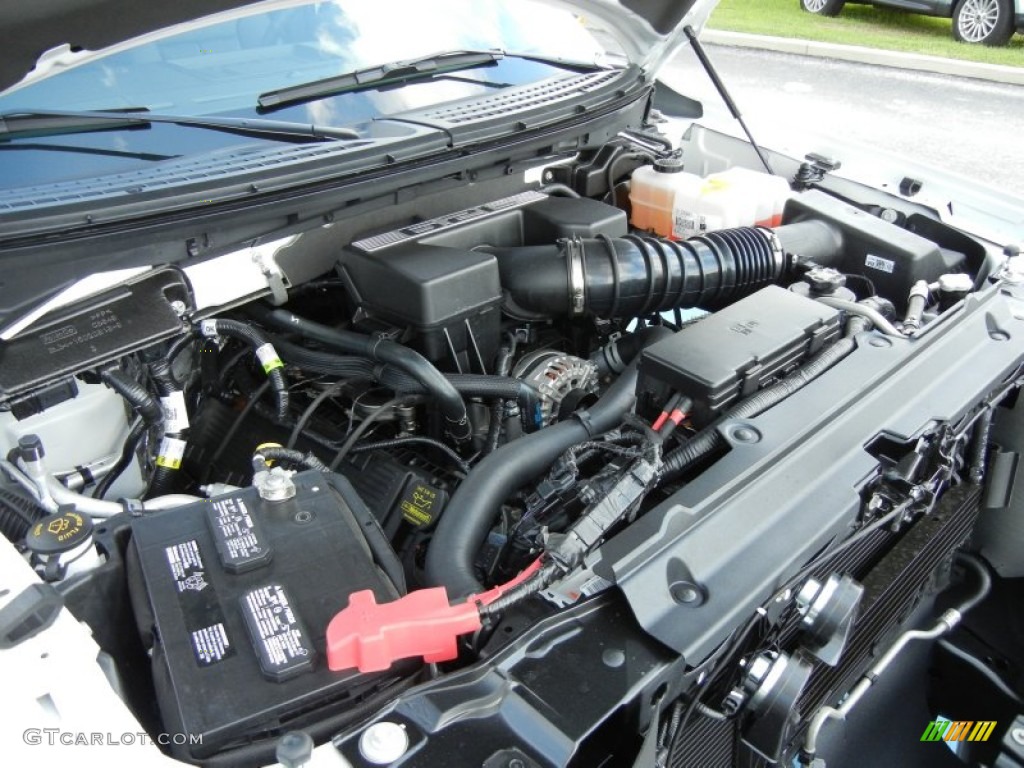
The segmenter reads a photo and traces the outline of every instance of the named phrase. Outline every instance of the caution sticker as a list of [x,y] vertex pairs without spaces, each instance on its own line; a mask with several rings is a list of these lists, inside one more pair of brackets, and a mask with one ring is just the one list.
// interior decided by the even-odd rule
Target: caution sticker
[[280,584],[269,584],[246,592],[241,601],[242,612],[264,675],[273,681],[280,682],[313,668],[315,651],[307,633],[288,595]]
[[160,446],[155,462],[157,466],[176,470],[180,469],[187,442],[178,438],[166,436],[162,439]]
[[226,628],[227,623],[215,589],[205,565],[197,539],[190,539],[166,547],[164,551],[170,573],[175,585],[184,626],[190,637],[193,655],[198,667],[208,667],[219,662],[235,653]]
[[211,501],[207,506],[206,515],[222,565],[227,572],[236,574],[245,572],[270,562],[272,555],[272,548],[264,539],[261,529],[257,521],[241,498],[229,497]]

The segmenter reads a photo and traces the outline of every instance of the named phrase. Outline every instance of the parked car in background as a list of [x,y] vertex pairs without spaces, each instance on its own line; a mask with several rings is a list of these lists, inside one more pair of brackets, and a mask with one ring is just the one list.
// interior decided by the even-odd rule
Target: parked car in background
[[[894,8],[932,16],[951,18],[953,37],[963,42],[997,46],[1006,45],[1016,31],[1024,31],[1024,0],[875,0],[869,4],[881,7]],[[808,12],[826,16],[837,16],[846,4],[846,0],[800,0],[801,7]]]

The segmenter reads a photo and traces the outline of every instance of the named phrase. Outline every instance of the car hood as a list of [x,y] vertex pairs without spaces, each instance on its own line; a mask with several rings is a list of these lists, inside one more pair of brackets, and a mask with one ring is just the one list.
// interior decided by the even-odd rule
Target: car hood
[[[140,2],[136,0],[50,0],[44,3],[0,3],[0,28],[5,31],[4,55],[0,61],[0,93],[29,76],[39,77],[79,61],[93,52],[175,25],[186,24],[213,14],[235,12],[249,6],[275,7],[295,4],[295,0],[265,0],[259,3],[248,0],[178,0],[168,3]],[[688,25],[699,30],[719,0],[549,0],[550,4],[571,8],[584,15],[596,17],[606,22],[631,61],[649,72],[657,71],[684,39],[683,29]]]

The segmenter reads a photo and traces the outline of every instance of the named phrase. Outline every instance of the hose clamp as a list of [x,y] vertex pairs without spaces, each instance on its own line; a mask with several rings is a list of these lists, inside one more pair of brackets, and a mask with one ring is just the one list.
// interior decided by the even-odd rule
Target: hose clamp
[[763,227],[756,228],[764,235],[771,250],[774,262],[776,267],[774,277],[780,276],[785,268],[785,254],[780,241],[774,230]]
[[569,290],[569,304],[571,316],[579,316],[583,314],[585,309],[585,279],[583,258],[584,256],[582,242],[579,238],[574,237],[566,241],[566,252],[568,264]]

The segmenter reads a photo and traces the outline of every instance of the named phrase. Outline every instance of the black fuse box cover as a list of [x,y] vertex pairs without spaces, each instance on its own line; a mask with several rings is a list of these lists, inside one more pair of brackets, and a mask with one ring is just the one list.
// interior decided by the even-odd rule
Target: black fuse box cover
[[202,736],[202,744],[191,746],[191,757],[203,758],[244,737],[300,722],[292,718],[322,707],[332,711],[349,706],[383,678],[354,671],[332,672],[326,666],[325,632],[330,619],[347,606],[350,593],[370,588],[380,603],[394,599],[399,594],[375,564],[350,508],[362,503],[346,479],[310,471],[295,475],[296,497],[284,502],[263,502],[253,488],[132,520],[132,545],[137,553],[143,583],[132,583],[133,592],[143,589],[155,623],[154,674],[158,699],[166,730]]
[[693,420],[699,424],[708,422],[735,400],[755,392],[838,336],[840,332],[840,313],[835,309],[777,286],[768,286],[649,347],[641,354],[638,394],[641,400],[660,404],[672,392],[678,391],[694,400]]

